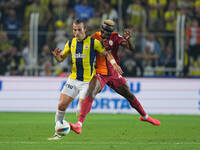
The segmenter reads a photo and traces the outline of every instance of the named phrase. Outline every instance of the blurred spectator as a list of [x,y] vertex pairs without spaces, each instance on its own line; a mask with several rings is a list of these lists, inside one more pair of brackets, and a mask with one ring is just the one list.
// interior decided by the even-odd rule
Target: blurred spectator
[[52,64],[53,60],[53,57],[52,56],[49,48],[48,45],[44,45],[42,49],[42,51],[39,58],[39,62],[38,65],[41,66],[45,64],[47,62],[51,62]]
[[136,51],[138,52],[142,52],[144,50],[145,44],[144,46],[145,39],[144,34],[137,30],[138,29],[134,27],[130,27],[132,28],[128,28],[131,30],[132,34],[132,38],[130,39],[132,43],[134,43]]
[[25,41],[23,46],[22,53],[22,58],[24,59],[24,63],[25,69],[28,69],[30,67],[31,63],[31,54],[30,50],[29,43],[28,41]]
[[198,22],[199,27],[200,25],[200,1],[196,1],[195,5],[194,16],[194,20],[195,18]]
[[[111,7],[115,8],[116,10],[117,8],[117,6],[119,1],[117,0],[110,0]],[[123,1],[119,2],[122,3],[122,2]]]
[[24,21],[24,17],[25,9],[26,6],[32,2],[29,0],[23,1],[25,0],[11,0],[11,7],[10,8],[15,10],[17,18],[21,23]]
[[143,59],[141,57],[137,58],[139,57],[137,56],[142,56],[145,48],[145,39],[143,35],[144,34],[142,34],[138,32],[134,32],[135,35],[131,36],[136,38],[131,41],[135,44],[134,57],[134,58],[136,65],[136,75],[141,77],[145,76],[144,75]]
[[5,75],[7,71],[8,67],[8,62],[9,64],[8,59],[9,53],[13,46],[12,47],[12,42],[9,40],[6,32],[0,32],[0,62],[1,66],[0,73],[1,75]]
[[190,57],[195,61],[193,62],[198,64],[197,60],[198,60],[199,55],[200,57],[200,26],[198,25],[198,21],[195,19],[194,19],[191,24],[191,26],[186,29],[186,32],[187,42],[189,46],[189,52],[188,52]]
[[13,44],[11,40],[9,40],[6,32],[0,32],[0,40],[1,38],[0,43],[0,52],[6,52],[6,53],[12,48],[12,44]]
[[80,19],[81,20],[88,20],[94,16],[94,11],[92,7],[88,5],[88,1],[86,0],[82,0],[81,6],[80,4],[76,4],[74,8],[76,15],[76,17]]
[[196,7],[200,6],[200,0],[193,0],[194,4],[194,7]]
[[4,29],[7,33],[9,39],[14,41],[14,45],[16,46],[18,45],[19,47],[20,34],[21,24],[20,20],[16,17],[16,13],[14,9],[10,9],[8,13],[8,15],[4,20]]
[[164,12],[167,5],[167,0],[148,0],[148,30],[152,32],[156,32],[163,31],[164,27]]
[[[175,69],[176,65],[176,60],[174,52],[171,46],[168,46],[161,54],[160,62],[162,65],[163,66],[167,68],[171,68]],[[165,75],[169,76],[168,75],[172,76],[170,75],[175,75],[175,71],[168,70],[164,72],[164,76]]]
[[[27,70],[32,63],[31,52],[29,46],[29,27],[30,17],[32,13],[39,13],[39,28],[38,47],[39,51],[38,62],[43,69],[46,68],[41,75],[50,75],[50,71],[46,70],[51,70],[51,75],[63,73],[63,71],[67,72],[71,66],[71,60],[67,60],[63,63],[53,67],[50,66],[54,63],[51,57],[48,46],[53,47],[58,47],[63,49],[65,42],[72,33],[70,29],[72,25],[72,20],[76,17],[88,21],[88,33],[91,34],[98,29],[102,19],[111,19],[118,23],[118,31],[123,28],[123,24],[134,31],[135,38],[133,41],[136,49],[133,54],[129,53],[123,54],[123,49],[121,55],[121,64],[126,76],[135,76],[154,75],[154,70],[158,70],[159,65],[164,68],[163,72],[166,76],[175,74],[168,68],[174,68],[176,61],[175,41],[176,19],[179,14],[186,16],[185,21],[187,43],[185,47],[184,68],[183,72],[184,76],[198,76],[200,71],[200,49],[199,38],[200,16],[200,0],[130,0],[126,1],[118,0],[98,0],[94,1],[88,0],[76,0],[74,1],[64,0],[0,0],[0,32],[0,40],[0,75],[15,75],[24,74],[23,69],[23,62],[26,69]],[[153,42],[151,42],[150,34],[145,41],[146,31],[155,33]],[[123,16],[124,22],[121,22],[120,16]],[[153,50],[156,47],[161,50]],[[118,2],[123,3],[120,7]],[[21,65],[12,65],[18,63]],[[122,13],[120,11],[122,7]]]
[[154,34],[149,34],[147,37],[147,41],[146,39],[145,44],[144,59],[148,62],[146,63],[151,63],[152,66],[156,66],[158,64],[158,60],[160,56],[160,44],[156,41],[155,36]]
[[[184,67],[183,67],[183,75],[184,77],[188,77],[189,75],[188,73],[189,73],[189,68],[190,68],[190,61],[189,61],[189,56],[188,56],[188,48],[185,49],[185,53],[184,53]],[[186,48],[187,46],[185,46]],[[177,61],[175,60],[175,61]],[[186,45],[186,44],[185,44]]]
[[3,52],[0,52],[0,67],[1,65],[0,70],[0,75],[5,75],[5,74],[7,70],[7,62]]
[[66,42],[68,39],[66,35],[66,28],[64,22],[60,20],[58,20],[57,22],[56,20],[56,24],[55,22],[56,26],[55,36],[54,40],[56,44],[56,48],[57,47],[61,49],[64,49]]
[[88,30],[89,34],[92,34],[95,33],[100,27],[102,19],[101,21],[102,18],[101,17],[101,12],[99,10],[95,10],[95,16],[89,20],[88,25]]
[[46,26],[48,22],[48,21],[50,18],[48,7],[46,5],[42,5],[40,1],[41,0],[34,0],[34,1],[30,6],[29,4],[26,8],[25,15],[26,23],[29,24],[30,18],[31,13],[39,13],[39,26]]
[[194,0],[177,0],[177,6],[180,8],[185,8],[192,9],[194,5]]
[[190,70],[189,75],[193,77],[200,77],[200,69],[197,63],[194,63],[194,65],[190,67]]
[[4,19],[6,18],[5,15],[6,11],[7,13],[7,9],[9,9],[11,5],[11,1],[9,0],[0,0],[0,23],[0,29],[2,29],[3,24],[2,25],[1,23],[5,22],[4,21]]
[[143,54],[143,52],[145,48],[145,39],[143,34],[134,30],[134,28],[132,28],[133,31],[131,32],[135,34],[131,36],[135,38],[130,39],[133,41],[131,42],[135,44],[134,56],[133,57],[135,61],[136,65],[136,75],[142,77],[143,77],[144,73],[143,60],[140,56],[144,55]]
[[112,7],[109,3],[105,3],[105,6],[104,11],[102,15],[101,23],[103,23],[104,20],[109,19],[114,21],[117,22],[118,16],[118,15],[117,11],[113,8]]
[[[50,9],[52,8],[52,1],[55,1],[53,0],[40,0],[41,4]],[[68,0],[66,0],[66,1],[67,1]]]
[[134,59],[134,57],[133,52],[132,52],[128,50],[126,51],[125,49],[121,48],[119,48],[119,53],[120,63],[120,67],[121,65],[123,72],[124,70],[124,76],[127,77],[133,76],[137,76],[136,63]]
[[18,51],[16,47],[12,47],[9,52],[6,57],[8,62],[8,67],[7,65],[8,70],[7,75],[11,75],[14,76],[19,75],[23,75],[24,67],[24,61],[21,56],[21,55]]
[[46,61],[42,66],[42,71],[40,72],[40,76],[52,76],[53,75],[52,72],[52,65],[50,61]]
[[0,0],[0,8],[2,8],[6,10],[6,9],[10,8],[11,4],[11,1],[9,0]]
[[68,8],[67,12],[67,14],[68,12],[67,17],[64,22],[66,25],[66,31],[69,36],[73,36],[73,32],[72,34],[73,31],[71,29],[72,23],[75,17],[75,13],[73,9],[72,8]]
[[141,4],[141,1],[139,0],[135,0],[137,1],[132,0],[132,2],[128,7],[127,11],[125,12],[129,15],[126,16],[127,23],[126,23],[128,26],[129,27],[133,26],[138,29],[135,30],[140,31],[145,31],[146,19],[146,13],[144,8]]
[[0,27],[1,29],[1,24],[3,21],[5,8],[4,10],[5,7],[5,4],[6,0],[0,0]]
[[160,56],[160,45],[156,40],[154,34],[149,34],[147,37],[146,41],[144,43],[145,47],[143,53],[139,53],[135,54],[135,58],[138,59],[142,59],[142,65],[144,68],[144,75],[155,75],[155,73],[152,69],[152,67],[156,67],[154,66],[158,65]]
[[25,14],[25,25],[26,23],[27,27],[29,27],[29,23],[31,14],[34,13],[38,13],[39,15],[39,22],[38,33],[39,31],[38,35],[39,49],[41,49],[41,47],[45,44],[46,40],[46,36],[48,29],[49,24],[50,26],[50,22],[52,18],[52,16],[46,5],[42,5],[40,1],[41,0],[34,0],[34,2],[30,5],[26,7]]
[[179,13],[176,9],[176,2],[174,1],[170,1],[169,4],[167,11],[165,13],[165,20],[166,24],[165,27],[166,33],[165,37],[166,35],[165,42],[165,47],[168,47],[170,43],[174,51],[175,49],[175,36],[176,20],[177,14]]
[[53,14],[54,20],[60,20],[64,21],[68,14],[66,12],[68,1],[69,0],[52,0],[51,4],[52,3],[53,12],[54,16]]
[[[107,2],[104,1],[106,0],[95,0],[95,4],[94,2],[93,6],[95,10],[96,11],[100,12],[102,15],[104,13],[105,5]],[[110,4],[109,1],[108,3]]]

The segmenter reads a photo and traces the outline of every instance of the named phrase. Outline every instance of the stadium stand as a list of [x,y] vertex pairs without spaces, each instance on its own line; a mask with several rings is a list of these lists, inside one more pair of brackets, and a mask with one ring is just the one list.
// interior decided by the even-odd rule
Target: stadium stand
[[[128,0],[124,1],[120,0],[77,0],[73,1],[65,0],[0,0],[0,75],[5,75],[10,76],[19,75],[30,76],[28,75],[43,76],[59,76],[59,74],[66,73],[70,70],[70,60],[66,60],[62,65],[58,65],[50,54],[50,50],[58,47],[63,48],[65,42],[73,33],[69,29],[75,16],[88,21],[88,34],[94,33],[99,27],[103,19],[111,19],[117,22],[116,29],[119,33],[123,34],[123,29],[130,28],[133,32],[133,41],[137,49],[132,53],[122,49],[120,51],[121,65],[124,72],[124,76],[139,77],[200,77],[200,0],[139,0]],[[184,26],[184,63],[182,69],[177,72],[176,41],[177,22],[178,15],[184,15],[186,19]],[[32,50],[30,44],[30,21],[32,13],[39,14],[38,29],[38,45],[37,62],[35,68],[31,68],[31,58],[30,54]]]

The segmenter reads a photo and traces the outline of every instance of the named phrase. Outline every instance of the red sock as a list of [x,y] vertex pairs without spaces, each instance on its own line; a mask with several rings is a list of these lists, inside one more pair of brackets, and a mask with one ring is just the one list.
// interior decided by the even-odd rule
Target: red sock
[[79,118],[79,120],[82,124],[83,123],[88,113],[89,113],[92,106],[93,98],[89,97],[91,96],[85,96],[87,97],[83,100],[83,104],[82,102]]
[[144,117],[145,115],[146,117],[146,112],[144,110],[142,106],[135,96],[134,95],[134,99],[130,102],[130,105],[138,111],[139,114],[140,112],[140,115]]

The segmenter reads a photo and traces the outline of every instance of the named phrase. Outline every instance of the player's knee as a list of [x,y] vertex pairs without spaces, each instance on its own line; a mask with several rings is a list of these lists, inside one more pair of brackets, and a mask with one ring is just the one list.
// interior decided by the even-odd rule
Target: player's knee
[[58,105],[58,110],[65,111],[66,110],[66,106],[60,103]]
[[132,93],[128,92],[126,95],[126,99],[130,101],[132,101],[134,99],[134,95]]
[[88,91],[88,96],[92,98],[96,97],[95,96],[91,90],[89,93]]
[[96,98],[94,97],[98,94],[95,93],[97,93],[95,89],[90,89],[89,91],[88,89],[87,96],[88,96],[92,98]]

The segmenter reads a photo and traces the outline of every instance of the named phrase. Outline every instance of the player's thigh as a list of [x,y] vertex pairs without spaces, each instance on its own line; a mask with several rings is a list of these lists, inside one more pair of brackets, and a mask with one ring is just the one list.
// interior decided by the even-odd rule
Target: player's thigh
[[73,99],[78,95],[79,91],[77,85],[78,87],[77,80],[74,80],[69,78],[66,83],[61,92],[61,94],[64,94],[68,96],[73,98]]
[[86,95],[91,97],[94,98],[97,94],[98,93],[100,92],[102,88],[102,84],[100,82],[98,78],[94,77],[93,77],[89,84],[89,87],[87,91]]
[[79,95],[79,99],[84,100],[86,96],[87,91],[89,87],[89,82],[87,82],[79,81],[79,87],[78,85]]

